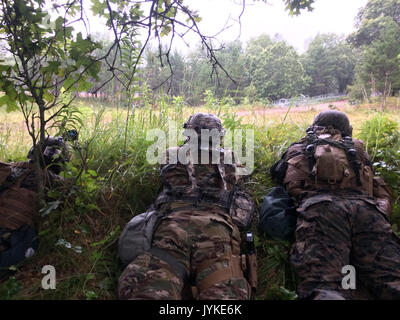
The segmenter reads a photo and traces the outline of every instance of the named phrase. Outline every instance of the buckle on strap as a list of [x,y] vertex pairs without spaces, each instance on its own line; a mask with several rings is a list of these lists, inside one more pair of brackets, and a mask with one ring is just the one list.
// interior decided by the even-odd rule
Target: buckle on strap
[[189,273],[186,269],[184,265],[181,263],[173,256],[164,249],[159,248],[155,247],[152,247],[149,251],[152,255],[160,259],[169,264],[175,273],[181,278],[184,283],[189,279]]

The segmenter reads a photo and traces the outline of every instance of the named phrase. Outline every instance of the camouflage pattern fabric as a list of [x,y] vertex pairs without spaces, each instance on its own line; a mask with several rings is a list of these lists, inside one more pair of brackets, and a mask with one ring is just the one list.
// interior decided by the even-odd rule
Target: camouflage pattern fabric
[[[139,256],[126,267],[119,280],[119,298],[124,299],[250,299],[251,288],[242,271],[242,257],[240,253],[240,229],[247,229],[253,219],[254,204],[251,198],[245,191],[240,189],[239,183],[241,176],[237,174],[238,165],[233,154],[230,161],[224,161],[227,154],[220,146],[224,130],[220,119],[212,114],[196,113],[184,125],[185,131],[191,129],[201,134],[203,129],[216,130],[219,138],[216,147],[211,139],[208,146],[191,144],[200,140],[200,135],[193,135],[193,142],[189,135],[183,146],[168,149],[162,156],[160,175],[163,186],[154,203],[154,208],[165,213],[154,233],[152,246],[171,256],[185,269],[190,279],[183,279],[178,275],[179,271],[156,254],[146,253]],[[207,161],[201,156],[209,157]],[[215,155],[219,160],[214,162]]]
[[[242,300],[250,298],[251,289],[241,270],[238,270],[239,249],[240,237],[239,231],[225,211],[215,206],[208,207],[183,207],[163,218],[154,235],[153,246],[166,250],[180,262],[191,276],[192,283],[200,290],[196,298],[201,300],[226,299],[238,299]],[[148,253],[144,253],[129,264],[120,277],[118,291],[120,299],[177,299],[192,298],[185,294],[189,289],[182,279],[178,277],[169,264]],[[204,283],[204,279],[211,279],[216,276],[224,280],[209,284]],[[221,278],[221,273],[226,275]]]
[[344,290],[341,283],[344,276],[341,272],[343,267],[347,265],[353,265],[356,270],[356,279],[361,282],[378,299],[400,299],[400,245],[399,240],[393,232],[384,212],[376,206],[373,198],[348,192],[315,195],[302,201],[298,210],[299,213],[296,232],[296,241],[292,247],[290,260],[300,279],[298,290],[299,298],[326,299],[351,299],[354,290]]
[[[33,226],[36,213],[38,196],[37,191],[37,182],[34,170],[34,164],[26,162],[0,163],[0,195],[0,227],[14,230],[26,224]],[[59,184],[62,178],[51,171],[43,169],[43,173],[45,178],[45,190],[50,187]],[[1,175],[2,171],[7,174]]]
[[[391,188],[381,178],[374,176],[369,156],[365,150],[362,141],[353,139],[360,171],[361,185],[357,185],[354,178],[345,186],[334,184],[323,184],[313,177],[305,150],[307,145],[307,139],[303,138],[299,142],[292,144],[284,154],[281,160],[271,168],[271,176],[282,184],[296,203],[298,215],[294,244],[291,249],[290,261],[299,278],[298,294],[300,299],[351,299],[358,295],[358,290],[343,290],[342,281],[346,274],[342,274],[342,268],[347,265],[355,266],[357,286],[362,285],[377,299],[400,299],[400,244],[388,221],[393,207],[393,194]],[[322,112],[312,124],[317,134],[319,130],[336,131],[350,135],[352,130],[346,115],[340,112]]]

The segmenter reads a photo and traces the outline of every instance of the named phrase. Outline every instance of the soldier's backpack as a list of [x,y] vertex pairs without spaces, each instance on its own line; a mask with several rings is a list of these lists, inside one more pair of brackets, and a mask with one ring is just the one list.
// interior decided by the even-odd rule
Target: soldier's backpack
[[316,179],[329,184],[339,184],[353,173],[357,179],[357,183],[359,183],[359,167],[357,166],[356,157],[357,155],[351,138],[347,137],[343,141],[341,134],[322,133],[317,135],[315,132],[311,130],[307,132],[307,145],[305,150],[310,162],[311,173]]
[[269,238],[284,240],[291,240],[293,237],[297,219],[297,212],[291,197],[283,187],[275,187],[269,194],[265,196],[259,214],[259,227],[260,231],[265,233]]
[[184,282],[188,276],[186,269],[179,261],[165,250],[154,247],[152,247],[152,242],[154,233],[161,219],[166,213],[164,210],[153,210],[151,209],[146,212],[138,215],[132,218],[125,227],[122,232],[119,239],[119,249],[118,253],[121,263],[124,268],[136,258],[136,257],[145,252],[149,252],[153,255],[168,263],[179,276],[180,276]]
[[352,138],[348,136],[344,137],[338,131],[334,132],[329,129],[325,129],[317,133],[310,129],[307,132],[305,154],[309,162],[309,171],[314,180],[314,186],[323,188],[328,185],[333,187],[342,189],[353,188],[365,190],[368,194],[372,194],[372,180],[373,174],[369,167],[360,162],[360,158],[356,149],[355,143]]
[[119,239],[119,257],[124,267],[132,261],[139,255],[144,252],[149,251],[151,247],[154,231],[162,215],[160,211],[154,210],[150,210],[132,218],[125,227],[122,232]]

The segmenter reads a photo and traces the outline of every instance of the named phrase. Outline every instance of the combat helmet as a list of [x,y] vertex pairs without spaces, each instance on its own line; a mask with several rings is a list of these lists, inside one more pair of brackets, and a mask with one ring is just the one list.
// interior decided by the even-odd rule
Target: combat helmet
[[[65,162],[69,162],[71,156],[70,151],[62,136],[58,136],[56,137],[48,136],[45,140],[42,147],[42,151],[40,163],[42,168],[47,167],[51,171],[58,175],[61,171],[61,164],[64,164]],[[39,145],[37,144],[31,148],[28,154],[29,163],[34,163],[34,154]]]
[[210,129],[208,130],[216,129],[222,134],[224,134],[224,129],[221,120],[216,116],[212,114],[208,113],[196,113],[192,115],[191,115],[187,122],[183,125],[183,128],[188,129],[194,129],[197,133],[201,134],[201,129]]
[[[213,137],[217,132],[219,139],[219,144],[222,144],[222,140],[225,133],[221,120],[216,116],[212,114],[208,113],[196,113],[191,115],[187,122],[184,123],[183,127],[185,130],[182,134],[189,137],[184,143],[190,141],[190,134],[188,134],[186,130],[193,130],[197,133],[198,137],[199,145],[200,147],[200,140],[204,137],[209,137],[210,141],[210,145],[211,147]],[[210,136],[201,136],[203,129],[210,130]]]
[[323,111],[318,114],[314,120],[312,127],[319,126],[326,127],[331,126],[335,129],[339,130],[342,134],[343,137],[348,136],[352,136],[353,129],[347,116],[345,113],[335,110],[326,110],[328,111]]

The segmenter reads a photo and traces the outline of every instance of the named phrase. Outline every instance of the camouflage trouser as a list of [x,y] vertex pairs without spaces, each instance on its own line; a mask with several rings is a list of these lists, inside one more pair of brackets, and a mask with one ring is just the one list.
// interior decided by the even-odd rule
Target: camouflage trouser
[[347,265],[355,266],[357,283],[359,280],[377,299],[400,299],[400,244],[384,214],[378,210],[374,204],[366,200],[351,199],[327,195],[318,195],[304,201],[300,206],[296,232],[296,240],[291,251],[291,263],[298,275],[300,282],[298,288],[299,298],[334,299],[352,298],[352,290],[343,290],[342,285],[342,280],[348,272],[342,274],[342,268]]
[[[155,233],[153,241],[153,247],[164,249],[182,264],[190,276],[198,291],[197,299],[238,299],[242,300],[249,299],[251,292],[249,285],[240,268],[239,255],[240,234],[236,226],[230,221],[230,217],[219,214],[217,209],[209,208],[186,208],[169,214],[162,220]],[[182,294],[188,289],[188,285],[177,275],[169,264],[148,253],[144,253],[129,264],[120,277],[118,290],[120,299],[181,299],[186,297]]]

